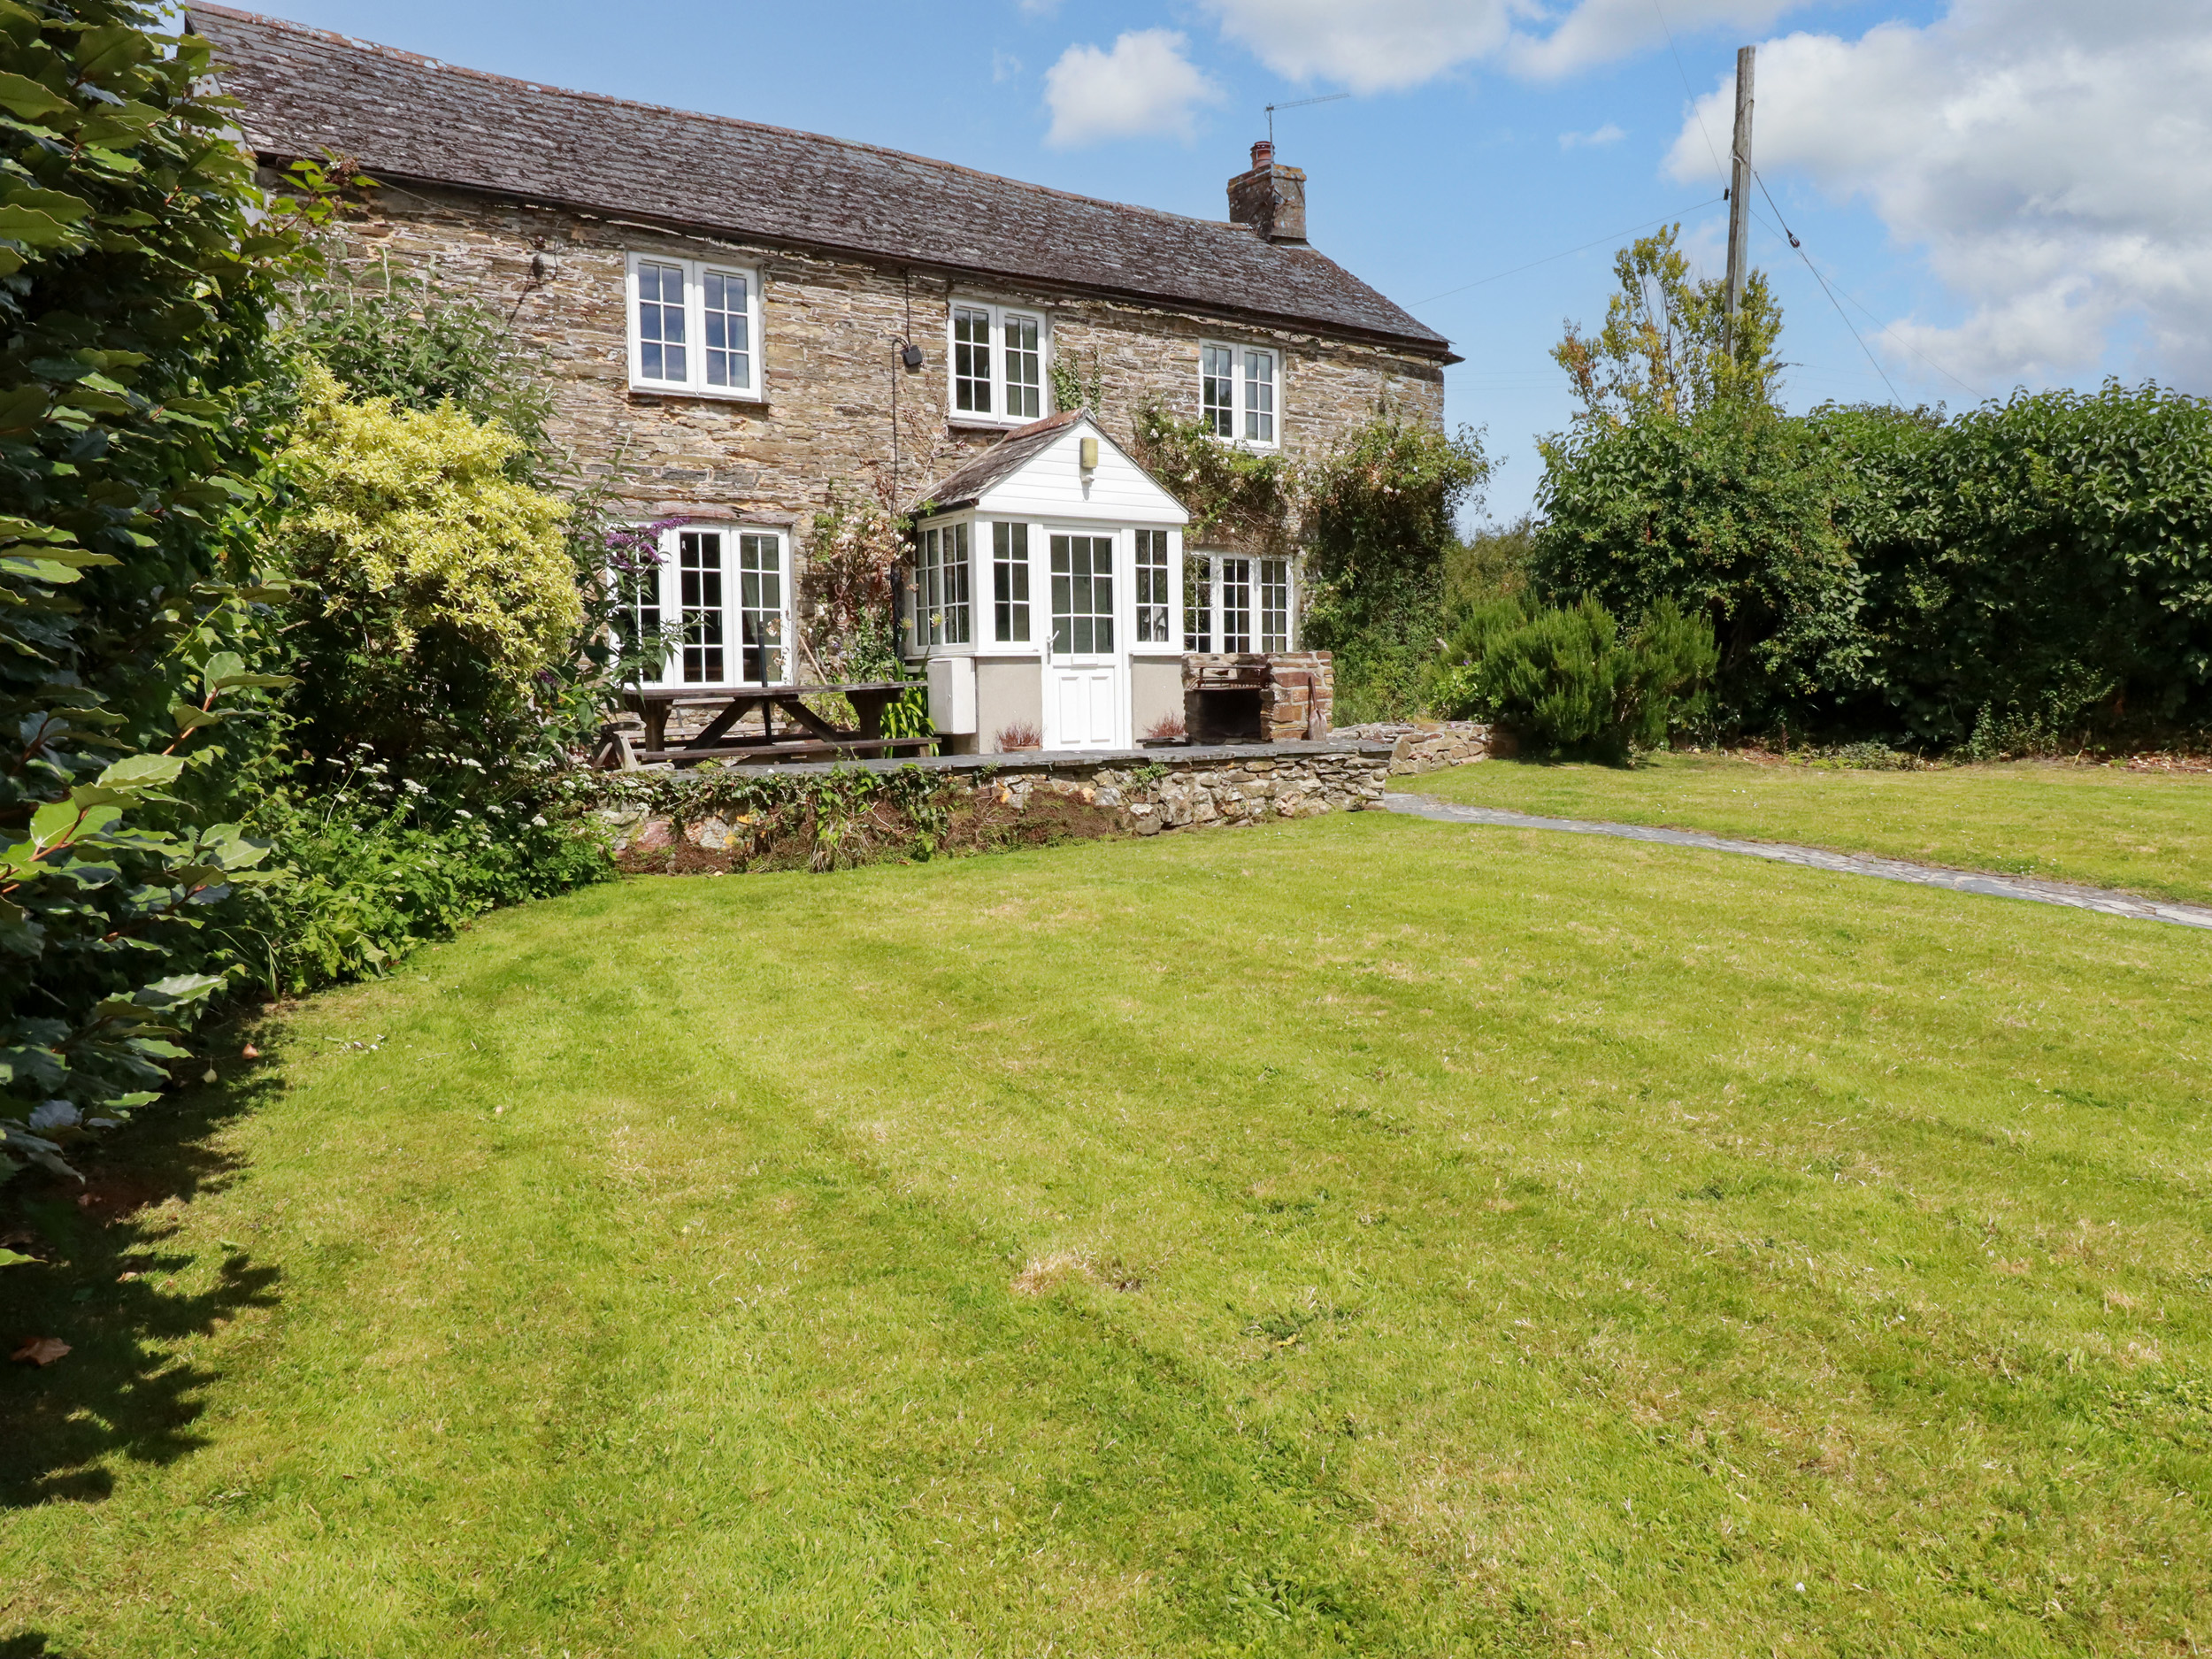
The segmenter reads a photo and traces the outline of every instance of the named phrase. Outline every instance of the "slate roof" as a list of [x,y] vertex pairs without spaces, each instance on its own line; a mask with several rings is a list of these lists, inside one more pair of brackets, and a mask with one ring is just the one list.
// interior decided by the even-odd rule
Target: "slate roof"
[[1448,341],[1319,252],[1302,244],[1269,244],[1248,227],[1087,198],[885,149],[722,117],[698,114],[501,77],[222,5],[188,4],[188,25],[212,43],[222,88],[243,104],[242,125],[258,154],[288,160],[335,150],[380,180],[440,183],[684,228],[913,264],[955,273],[1016,278],[1044,286],[1293,326],[1453,361]]

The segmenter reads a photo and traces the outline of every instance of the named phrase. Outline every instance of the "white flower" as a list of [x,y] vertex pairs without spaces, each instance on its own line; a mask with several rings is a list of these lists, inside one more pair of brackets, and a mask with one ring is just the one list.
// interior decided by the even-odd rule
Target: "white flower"
[[534,815],[530,821],[531,826],[534,827],[545,827],[548,821],[541,815]]
[[465,820],[472,820],[473,815],[465,810],[457,810],[457,817]]

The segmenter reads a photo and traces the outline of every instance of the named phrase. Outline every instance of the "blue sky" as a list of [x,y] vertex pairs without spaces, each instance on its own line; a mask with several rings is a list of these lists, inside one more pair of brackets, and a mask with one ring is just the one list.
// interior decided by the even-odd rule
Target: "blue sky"
[[[1279,159],[1307,170],[1311,240],[1454,341],[1467,361],[1448,373],[1448,419],[1481,427],[1498,465],[1487,511],[1503,519],[1528,508],[1541,472],[1534,439],[1565,424],[1570,400],[1548,353],[1565,318],[1600,319],[1624,232],[1678,217],[1694,256],[1718,261],[1726,222],[1711,151],[1726,156],[1728,88],[1737,45],[1761,43],[1756,155],[1769,191],[1751,245],[1784,303],[1790,403],[1891,399],[1966,405],[2013,388],[2153,375],[2192,391],[2212,391],[2212,141],[2202,89],[2212,64],[2212,9],[2189,0],[1936,0],[1915,5],[1745,0],[971,0],[923,6],[832,0],[781,7],[662,0],[621,7],[554,0],[283,0],[278,14],[485,70],[880,143],[1087,194],[1225,218],[1224,185],[1264,129],[1263,105],[1349,90],[1353,96],[1278,114]],[[1785,219],[1843,299],[1840,310],[1771,227]]]

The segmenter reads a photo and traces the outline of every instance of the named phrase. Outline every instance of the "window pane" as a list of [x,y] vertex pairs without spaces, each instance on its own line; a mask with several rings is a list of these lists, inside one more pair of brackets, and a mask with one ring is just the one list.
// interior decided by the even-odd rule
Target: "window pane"
[[637,273],[639,296],[637,322],[641,378],[680,383],[688,380],[683,268],[678,265],[641,262]]
[[1001,641],[1026,642],[1029,639],[1029,580],[1027,524],[994,524],[994,601],[996,639]]
[[1054,650],[1080,654],[1107,654],[1114,650],[1111,538],[1056,535],[1051,538]]
[[783,577],[780,538],[769,534],[741,534],[739,539],[741,680],[748,683],[775,684],[787,680],[787,620],[783,608]]
[[970,527],[964,524],[947,527],[943,539],[945,623],[943,637],[947,643],[967,643],[971,641],[971,583]]
[[953,311],[954,359],[954,404],[957,411],[987,413],[993,410],[990,325],[988,311],[957,307]]
[[650,684],[660,683],[665,668],[660,638],[662,624],[661,588],[666,539],[665,535],[649,563],[641,549],[627,562],[634,567],[617,570],[613,577],[621,608],[615,624],[625,654],[637,659],[641,682]]
[[1206,654],[1214,650],[1212,620],[1212,560],[1209,556],[1187,553],[1185,557],[1184,611],[1186,626],[1184,650]]
[[1279,557],[1261,560],[1261,650],[1264,652],[1283,652],[1291,649],[1289,641],[1289,561]]
[[1071,538],[1063,534],[1050,537],[1051,599],[1053,616],[1052,649],[1064,653],[1072,650],[1071,555]]
[[1246,437],[1252,442],[1274,442],[1275,417],[1274,355],[1270,351],[1252,350],[1246,353]]
[[1039,324],[1037,319],[1010,314],[1004,319],[1003,332],[1006,388],[1005,406],[1008,414],[1035,419],[1041,411],[1041,378]]
[[683,683],[690,684],[726,684],[724,628],[723,551],[721,534],[712,532],[685,532],[679,536],[679,580]]
[[1227,348],[1204,345],[1202,349],[1202,420],[1216,436],[1234,437],[1234,354]]
[[1136,638],[1141,643],[1167,643],[1170,640],[1168,533],[1163,531],[1137,531],[1135,537],[1136,560]]
[[1240,653],[1251,651],[1251,559],[1240,557],[1225,557],[1219,561],[1221,651]]
[[741,275],[710,272],[704,275],[704,338],[707,384],[718,388],[746,388],[751,386],[749,328],[749,280]]

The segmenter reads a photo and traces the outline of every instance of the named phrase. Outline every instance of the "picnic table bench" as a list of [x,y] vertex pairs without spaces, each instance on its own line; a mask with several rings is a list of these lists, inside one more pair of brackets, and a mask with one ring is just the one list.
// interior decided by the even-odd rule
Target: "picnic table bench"
[[[843,757],[877,757],[922,751],[934,745],[935,738],[887,736],[883,730],[884,711],[914,687],[913,682],[846,682],[815,685],[745,686],[734,687],[661,687],[625,688],[622,703],[644,723],[644,742],[635,747],[611,727],[601,749],[601,763],[618,766],[666,762],[683,766],[708,759],[749,763]],[[672,747],[666,732],[671,712],[679,708],[716,710],[703,729]],[[857,725],[850,729],[836,726],[806,705],[807,697],[842,695],[855,710]],[[733,734],[733,727],[757,710],[762,719],[761,733]],[[775,729],[778,711],[783,714],[789,734],[780,738]]]

